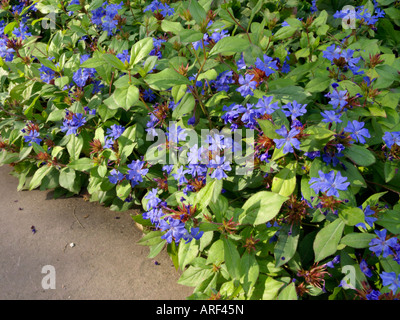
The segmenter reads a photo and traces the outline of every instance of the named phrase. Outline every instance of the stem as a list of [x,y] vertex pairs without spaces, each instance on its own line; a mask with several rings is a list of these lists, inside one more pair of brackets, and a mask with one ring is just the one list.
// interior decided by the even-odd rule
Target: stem
[[[229,9],[226,9],[228,13],[230,16],[234,21],[246,34],[248,38],[250,43],[252,44],[252,42],[248,32],[236,19],[230,12]],[[225,5],[226,4],[226,0],[224,0]]]

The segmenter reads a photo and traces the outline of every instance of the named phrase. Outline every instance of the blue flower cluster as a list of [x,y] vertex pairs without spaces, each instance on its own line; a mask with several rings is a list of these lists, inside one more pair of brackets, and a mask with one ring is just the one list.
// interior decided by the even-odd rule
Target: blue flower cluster
[[93,24],[101,28],[102,30],[107,32],[108,36],[111,36],[115,34],[118,25],[118,21],[115,19],[118,14],[118,10],[122,9],[123,5],[122,0],[120,4],[116,4],[104,2],[102,6],[92,11],[92,15],[91,20]]
[[61,127],[61,131],[66,133],[66,135],[75,134],[73,135],[78,135],[78,131],[77,130],[85,124],[87,120],[86,119],[82,113],[74,113],[66,109],[66,114],[65,118]]

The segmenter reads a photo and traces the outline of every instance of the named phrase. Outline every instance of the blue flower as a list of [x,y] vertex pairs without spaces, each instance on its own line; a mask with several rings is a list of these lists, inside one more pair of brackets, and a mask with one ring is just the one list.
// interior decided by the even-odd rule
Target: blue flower
[[112,184],[116,184],[120,181],[122,181],[125,177],[124,175],[115,169],[113,169],[110,173],[109,177],[108,175],[109,180]]
[[267,77],[274,73],[275,73],[276,70],[278,70],[277,61],[270,57],[265,54],[263,56],[263,61],[259,58],[257,58],[255,63],[255,67],[265,72],[265,73]]
[[3,38],[0,38],[0,56],[6,60],[6,62],[10,62],[13,61],[14,55],[12,54],[16,51],[14,49],[10,48],[7,47],[7,40]]
[[188,232],[185,228],[185,224],[179,220],[168,217],[167,220],[160,220],[159,223],[159,228],[163,231],[167,231],[161,238],[166,240],[169,244],[170,243],[174,240],[177,244],[183,236]]
[[41,68],[37,69],[39,70],[41,74],[40,75],[41,80],[46,83],[50,84],[51,80],[53,80],[55,76],[55,71],[50,68],[43,65],[42,64]]
[[291,119],[294,120],[294,119],[307,113],[307,112],[306,108],[307,104],[302,105],[298,103],[296,102],[298,101],[293,101],[293,103],[289,103],[283,106],[282,109],[288,109],[286,110],[282,110],[284,114],[288,117],[291,116]]
[[253,90],[257,89],[256,88],[257,82],[252,80],[254,77],[254,75],[246,74],[244,78],[241,74],[239,77],[239,82],[241,86],[235,90],[237,91],[243,96],[241,97],[246,97],[249,95],[253,95]]
[[151,102],[155,101],[156,97],[152,90],[150,89],[146,89],[145,91],[144,89],[143,95],[143,99],[147,101]]
[[396,247],[397,243],[397,238],[395,237],[390,238],[386,240],[387,229],[382,229],[381,231],[377,230],[374,230],[378,237],[371,240],[369,244],[369,250],[373,252],[378,256],[382,255],[384,259],[392,253],[391,248],[392,247]]
[[293,153],[295,148],[299,150],[300,150],[300,141],[294,137],[300,133],[300,131],[294,128],[292,129],[288,132],[288,131],[284,125],[279,129],[275,132],[277,133],[283,137],[283,139],[273,139],[273,140],[276,144],[276,148],[280,149],[281,148],[283,147],[283,152],[284,154],[289,153]]
[[123,50],[123,52],[119,54],[118,54],[115,56],[123,62],[127,61],[126,62],[130,63],[130,55],[128,50]]
[[158,205],[161,201],[158,196],[157,193],[158,193],[158,189],[157,188],[153,188],[152,190],[148,192],[148,193],[145,197],[145,199],[149,200],[147,204],[147,209],[154,208],[158,206]]
[[28,134],[29,135],[24,136],[24,138],[25,142],[29,142],[28,146],[32,146],[32,142],[33,142],[39,145],[42,140],[42,139],[39,138],[40,135],[38,131],[34,130],[30,130]]
[[193,239],[198,240],[201,238],[204,233],[203,231],[199,231],[199,227],[195,228],[191,228],[190,233],[188,231],[183,235],[183,239],[187,242],[184,243],[188,243],[192,241]]
[[317,195],[320,191],[322,192],[326,192],[327,196],[334,196],[339,197],[338,190],[345,191],[351,183],[347,182],[346,183],[347,177],[343,177],[339,170],[335,177],[335,171],[333,170],[326,174],[322,171],[320,169],[318,173],[320,178],[314,178],[316,177],[311,178],[309,182],[310,186],[315,192]]
[[188,181],[185,176],[186,173],[188,173],[188,170],[184,170],[183,166],[181,166],[181,167],[177,169],[176,173],[172,174],[172,175],[174,178],[178,183],[178,185],[181,185],[188,182]]
[[18,28],[15,28],[12,33],[17,37],[22,39],[23,40],[27,39],[28,36],[32,36],[32,34],[28,32],[28,26],[21,22]]
[[228,177],[225,172],[226,171],[231,171],[231,169],[230,162],[225,160],[225,157],[221,157],[217,155],[214,159],[211,160],[209,165],[208,166],[209,168],[213,168],[214,169],[211,174],[211,178],[216,178],[214,179],[220,180]]
[[[365,217],[365,222],[371,227],[373,227],[374,222],[378,219],[372,216],[375,215],[375,211],[370,208],[370,205],[367,205],[364,211]],[[365,229],[367,229],[366,225],[363,223],[360,223],[356,224],[356,227],[361,227]]]
[[323,112],[320,112],[324,119],[323,118],[322,122],[329,123],[341,123],[342,121],[340,118],[342,114],[338,114],[333,111],[327,110]]
[[114,124],[109,128],[107,128],[106,136],[113,138],[115,140],[119,138],[121,136],[125,129],[123,126]]
[[383,138],[382,138],[388,148],[391,149],[393,145],[397,145],[400,146],[400,131],[396,131],[398,132],[385,132]]
[[233,76],[233,72],[231,71],[224,71],[218,75],[216,79],[213,83],[213,84],[217,91],[224,91],[228,92],[230,87],[229,86],[229,85],[234,83],[234,81],[232,77]]
[[395,272],[387,272],[383,271],[380,275],[380,276],[382,280],[382,285],[385,286],[389,286],[389,288],[395,295],[396,291],[400,288],[400,274],[398,275],[397,276]]
[[364,128],[364,122],[360,122],[356,120],[351,121],[353,122],[349,121],[346,128],[344,128],[344,131],[350,133],[350,136],[357,142],[364,144],[366,141],[363,137],[369,138],[371,137],[369,133],[368,129]]
[[129,170],[128,171],[128,178],[131,182],[132,187],[133,187],[139,184],[139,183],[143,181],[142,177],[146,175],[148,173],[149,169],[144,169],[143,167],[145,163],[143,162],[145,161],[135,160],[137,161],[132,161],[132,163],[128,165]]
[[329,104],[331,104],[335,110],[336,109],[339,107],[342,108],[348,104],[347,99],[348,97],[347,90],[340,91],[336,90],[335,90],[331,93],[329,93],[325,95],[326,97],[330,98],[330,100]]
[[272,103],[273,97],[274,96],[268,96],[270,97],[263,96],[263,97],[259,99],[256,105],[256,106],[260,111],[261,115],[267,114],[270,115],[279,109],[278,102],[276,102]]
[[77,135],[77,129],[83,126],[86,122],[86,118],[80,113],[72,114],[72,118],[70,111],[67,110],[67,114],[65,118],[61,127],[61,131],[66,133],[66,135],[74,134]]
[[363,258],[360,263],[360,268],[361,270],[368,278],[372,276],[373,275],[371,270],[368,268],[368,264],[367,263]]

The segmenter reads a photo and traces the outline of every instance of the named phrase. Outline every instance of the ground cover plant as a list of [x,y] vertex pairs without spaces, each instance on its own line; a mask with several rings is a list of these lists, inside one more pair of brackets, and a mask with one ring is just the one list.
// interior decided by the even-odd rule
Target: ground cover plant
[[178,283],[193,287],[192,299],[360,299],[374,300],[399,299],[400,290],[400,176],[398,172],[400,160],[399,80],[400,11],[398,0],[359,1],[324,0],[308,2],[298,0],[278,1],[266,0],[136,1],[72,0],[12,1],[2,0],[0,15],[0,164],[13,166],[13,173],[19,180],[18,190],[53,189],[55,197],[83,194],[115,211],[130,211],[140,206],[141,214],[131,214],[135,222],[143,226],[145,234],[139,243],[149,247],[149,259],[154,259],[165,247],[177,269],[183,271]]

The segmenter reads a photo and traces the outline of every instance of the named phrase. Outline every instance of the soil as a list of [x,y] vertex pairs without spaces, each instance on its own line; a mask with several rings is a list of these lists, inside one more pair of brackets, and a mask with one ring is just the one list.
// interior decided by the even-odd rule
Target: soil
[[[3,166],[0,171],[0,300],[183,300],[192,293],[193,288],[176,284],[181,274],[174,267],[165,249],[154,259],[147,258],[150,248],[136,244],[143,235],[129,215],[133,212],[114,212],[98,203],[87,201],[82,197],[60,198],[54,200],[52,191],[17,191],[18,180],[10,175],[11,167]],[[52,284],[47,280],[51,274],[42,267],[53,265],[55,273],[55,289],[50,288],[44,289],[42,283]]]

